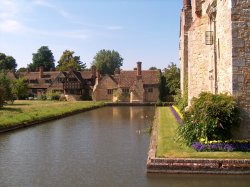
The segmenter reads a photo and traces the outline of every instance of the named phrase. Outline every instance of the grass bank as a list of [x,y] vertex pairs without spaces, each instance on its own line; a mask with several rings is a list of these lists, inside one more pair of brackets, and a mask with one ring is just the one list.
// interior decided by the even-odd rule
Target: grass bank
[[210,159],[214,158],[231,159],[250,159],[250,153],[248,152],[197,152],[193,149],[185,145],[175,141],[177,135],[176,134],[176,130],[178,126],[179,125],[171,111],[169,107],[158,107],[158,120],[159,118],[158,131],[157,146],[156,155],[157,157],[174,158],[206,158]]
[[103,102],[81,101],[72,102],[54,101],[15,101],[13,105],[8,105],[2,108],[0,108],[0,129],[2,129],[16,126],[42,120],[51,119],[54,117],[58,117],[82,111],[101,106],[105,105],[104,104]]

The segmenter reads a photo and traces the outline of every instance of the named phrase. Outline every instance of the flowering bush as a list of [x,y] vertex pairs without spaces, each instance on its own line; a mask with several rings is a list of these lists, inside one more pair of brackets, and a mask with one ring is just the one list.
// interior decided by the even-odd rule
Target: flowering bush
[[225,94],[215,94],[203,92],[199,95],[199,98],[194,98],[191,103],[191,105],[188,111],[184,113],[183,126],[179,127],[178,131],[179,135],[179,138],[184,140],[188,146],[194,144],[192,143],[202,138],[206,140],[214,140],[212,139],[226,140],[231,138],[231,126],[237,126],[239,122],[239,110],[233,97]]
[[225,151],[229,152],[236,151],[240,151],[249,152],[250,150],[250,140],[229,140],[224,142],[220,141],[216,141],[202,142],[198,142],[198,141],[193,143],[192,146],[195,150],[199,152],[212,151]]

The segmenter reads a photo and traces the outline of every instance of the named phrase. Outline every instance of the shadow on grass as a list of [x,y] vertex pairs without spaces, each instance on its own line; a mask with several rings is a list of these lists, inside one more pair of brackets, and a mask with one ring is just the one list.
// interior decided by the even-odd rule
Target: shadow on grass
[[22,110],[23,109],[17,108],[3,107],[4,108],[0,108],[0,111],[6,111],[19,112],[20,112],[21,114]]

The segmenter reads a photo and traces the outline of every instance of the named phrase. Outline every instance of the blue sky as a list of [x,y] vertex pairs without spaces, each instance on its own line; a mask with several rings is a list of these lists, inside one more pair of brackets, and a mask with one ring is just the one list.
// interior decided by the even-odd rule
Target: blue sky
[[152,66],[163,69],[171,62],[178,63],[179,28],[180,24],[180,12],[182,4],[182,0],[0,0],[0,52],[13,56],[16,60],[19,67],[25,67],[28,63],[32,62],[32,53],[35,53],[42,46],[49,46],[53,53],[56,61],[56,64],[65,49],[76,51],[75,55],[80,56],[82,61],[89,67],[96,53],[102,49],[113,49],[119,52],[124,59],[122,69],[132,69],[137,61],[143,61],[142,68],[147,69]]

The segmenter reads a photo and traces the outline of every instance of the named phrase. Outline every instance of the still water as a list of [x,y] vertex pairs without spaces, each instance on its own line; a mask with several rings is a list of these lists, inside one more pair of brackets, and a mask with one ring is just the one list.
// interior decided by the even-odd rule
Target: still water
[[87,187],[145,187],[149,186],[164,187],[182,187],[186,186],[195,187],[223,187],[221,186],[237,187],[250,186],[250,176],[182,175],[174,175],[146,174],[146,163],[149,140],[149,134],[144,133],[152,122],[154,111],[154,107],[105,107],[102,108],[32,127],[6,133],[0,134],[0,186],[20,186],[29,187],[43,186],[60,187],[69,186],[76,187],[80,186]]

